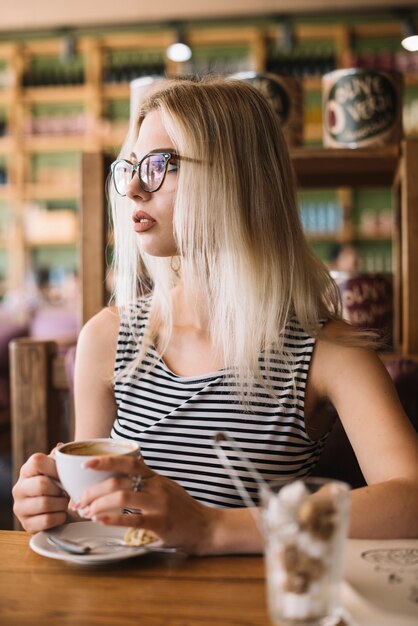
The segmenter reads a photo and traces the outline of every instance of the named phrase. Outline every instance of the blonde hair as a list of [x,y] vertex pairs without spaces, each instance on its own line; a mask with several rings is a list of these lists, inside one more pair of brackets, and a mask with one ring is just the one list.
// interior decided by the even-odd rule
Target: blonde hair
[[[238,381],[241,401],[248,397],[257,381],[269,390],[269,362],[274,352],[279,353],[290,370],[293,356],[284,349],[284,330],[291,317],[295,316],[304,330],[311,336],[318,336],[323,319],[341,319],[341,307],[338,289],[325,267],[310,250],[303,233],[298,213],[294,175],[279,120],[264,97],[253,86],[235,79],[212,78],[198,81],[184,80],[171,82],[144,102],[139,115],[137,131],[148,112],[158,111],[178,154],[190,157],[194,161],[181,161],[174,210],[174,233],[181,265],[180,278],[172,268],[172,259],[151,257],[141,250],[140,238],[132,231],[131,212],[113,200],[115,243],[116,302],[128,317],[135,314],[129,312],[141,293],[142,272],[137,269],[143,263],[153,282],[149,332],[140,352],[140,360],[151,341],[155,341],[162,355],[172,332],[169,290],[181,279],[205,300],[213,345],[220,359],[233,369]],[[122,150],[124,155],[132,149],[134,132]],[[265,359],[265,371],[260,372],[259,357],[262,351]]]

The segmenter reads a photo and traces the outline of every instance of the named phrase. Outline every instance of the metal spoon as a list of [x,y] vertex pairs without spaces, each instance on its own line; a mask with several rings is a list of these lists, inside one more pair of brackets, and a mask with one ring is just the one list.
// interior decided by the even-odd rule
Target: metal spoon
[[148,545],[140,546],[129,545],[124,543],[123,540],[108,540],[103,542],[102,546],[90,546],[71,540],[61,538],[54,535],[48,535],[47,538],[48,542],[55,545],[70,554],[83,555],[91,553],[96,547],[137,548],[142,548],[147,551],[152,552],[158,552],[173,553],[179,551],[175,548],[165,548],[157,546]]
[[50,543],[55,545],[65,551],[71,554],[82,555],[90,553],[92,548],[89,546],[83,545],[77,542],[71,541],[67,539],[58,538],[57,536],[53,535],[48,535],[46,540]]

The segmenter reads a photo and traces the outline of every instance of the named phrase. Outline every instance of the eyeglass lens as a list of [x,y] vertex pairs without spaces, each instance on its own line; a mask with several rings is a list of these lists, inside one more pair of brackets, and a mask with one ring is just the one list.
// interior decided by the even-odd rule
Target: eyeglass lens
[[[162,155],[157,154],[146,157],[140,164],[138,172],[138,176],[140,180],[141,187],[146,191],[151,192],[156,191],[161,185],[164,179],[168,160]],[[113,168],[113,174],[114,182],[117,192],[121,195],[126,195],[130,183],[134,174],[135,167],[128,162],[121,160],[116,162]]]
[[139,177],[144,190],[151,192],[157,189],[161,184],[164,178],[165,174],[167,160],[161,155],[151,155],[142,161],[139,172]]

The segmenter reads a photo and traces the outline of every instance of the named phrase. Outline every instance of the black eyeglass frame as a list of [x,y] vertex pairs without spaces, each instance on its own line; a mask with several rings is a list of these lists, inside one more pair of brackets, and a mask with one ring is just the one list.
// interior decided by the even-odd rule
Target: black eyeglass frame
[[[114,186],[116,191],[120,196],[124,197],[128,194],[121,194],[117,189],[114,171],[118,163],[125,163],[132,167],[132,174],[131,181],[136,173],[142,190],[148,193],[153,193],[159,190],[162,186],[165,180],[169,165],[172,159],[180,161],[183,160],[193,161],[193,159],[189,159],[186,157],[182,157],[175,152],[161,151],[162,152],[157,151],[155,152],[151,152],[147,154],[139,161],[136,164],[126,159],[118,159],[111,164],[111,173]],[[140,167],[145,160],[152,156],[162,156],[164,159],[164,173],[162,179],[157,188],[150,190],[145,188],[140,176]]]

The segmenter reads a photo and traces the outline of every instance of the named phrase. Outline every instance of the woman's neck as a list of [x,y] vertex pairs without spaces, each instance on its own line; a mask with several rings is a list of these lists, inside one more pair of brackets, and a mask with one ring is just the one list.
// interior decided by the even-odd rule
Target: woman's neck
[[209,327],[209,321],[206,294],[189,289],[182,284],[175,287],[171,292],[172,302],[173,324],[176,326],[189,327],[206,334]]

